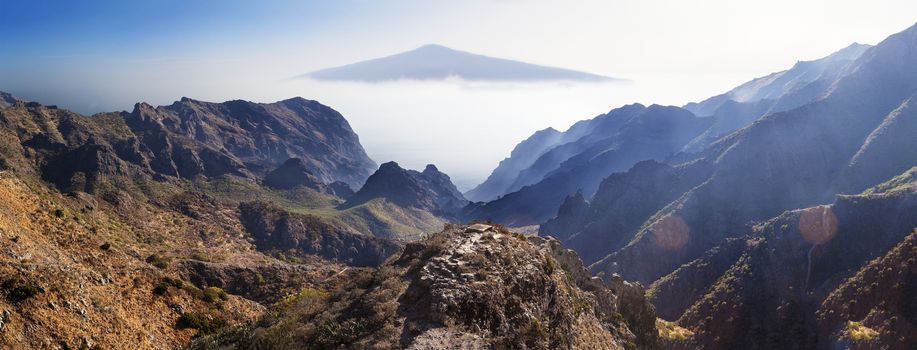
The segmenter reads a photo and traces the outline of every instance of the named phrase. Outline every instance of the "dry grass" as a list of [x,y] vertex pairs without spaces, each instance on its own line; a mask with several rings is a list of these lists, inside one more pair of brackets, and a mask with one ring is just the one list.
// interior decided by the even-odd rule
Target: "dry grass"
[[694,333],[687,329],[680,326],[674,322],[672,322],[657,318],[656,321],[656,327],[658,330],[660,338],[667,340],[682,341],[687,340],[694,336]]
[[848,338],[853,341],[860,342],[867,342],[872,340],[878,336],[879,332],[862,324],[862,322],[848,321],[846,333]]

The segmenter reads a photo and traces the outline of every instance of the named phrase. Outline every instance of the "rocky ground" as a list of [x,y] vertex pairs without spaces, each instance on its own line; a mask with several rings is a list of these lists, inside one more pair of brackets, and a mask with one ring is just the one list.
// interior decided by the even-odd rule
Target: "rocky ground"
[[239,328],[197,340],[191,347],[197,349],[235,347],[245,348],[390,349],[651,349],[659,346],[653,309],[644,296],[643,288],[617,279],[609,288],[598,279],[591,277],[574,252],[561,248],[556,240],[524,236],[496,226],[478,224],[469,226],[450,225],[443,231],[418,242],[408,244],[402,252],[380,268],[351,272],[349,281],[330,293],[317,290],[305,294],[248,328]]

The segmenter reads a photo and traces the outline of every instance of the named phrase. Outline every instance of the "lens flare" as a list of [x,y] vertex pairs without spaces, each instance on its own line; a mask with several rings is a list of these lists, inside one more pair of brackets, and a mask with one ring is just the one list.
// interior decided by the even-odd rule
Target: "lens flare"
[[823,205],[802,210],[799,219],[799,232],[807,242],[814,244],[823,244],[833,239],[837,232],[838,222],[830,206]]
[[671,251],[683,248],[687,243],[689,239],[690,228],[687,224],[680,216],[668,214],[654,223],[650,229],[651,236],[654,243],[661,248]]

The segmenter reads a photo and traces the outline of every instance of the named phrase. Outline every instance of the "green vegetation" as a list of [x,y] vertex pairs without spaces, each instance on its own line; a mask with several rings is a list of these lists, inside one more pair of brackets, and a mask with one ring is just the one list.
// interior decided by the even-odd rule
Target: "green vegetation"
[[169,259],[166,257],[162,256],[158,254],[153,254],[149,256],[148,256],[146,260],[146,262],[151,264],[156,267],[162,269],[168,267],[169,263]]
[[656,321],[656,327],[659,333],[660,338],[672,341],[685,341],[694,336],[694,333],[687,329],[680,326],[674,322],[672,322],[657,318]]
[[853,341],[860,342],[866,342],[870,341],[879,335],[879,332],[871,328],[864,326],[862,322],[848,321],[846,332],[849,339]]
[[917,167],[913,167],[902,174],[895,177],[890,180],[875,186],[864,191],[862,194],[872,194],[889,192],[893,192],[909,188],[917,185]]
[[182,289],[184,285],[183,281],[179,279],[175,279],[168,277],[163,277],[155,287],[154,286],[153,293],[156,295],[164,295],[168,292],[168,288],[173,287],[178,289]]
[[209,303],[215,303],[213,304],[219,303],[228,299],[228,296],[226,292],[220,288],[216,287],[208,287],[203,290],[202,298],[201,299]]
[[212,334],[227,326],[227,321],[220,316],[209,313],[197,312],[186,312],[181,315],[176,326],[179,328],[187,328],[196,329],[205,334]]
[[349,319],[343,322],[336,322],[332,320],[327,320],[320,325],[316,331],[312,343],[314,349],[335,349],[342,345],[349,344],[374,328],[370,320],[362,319]]

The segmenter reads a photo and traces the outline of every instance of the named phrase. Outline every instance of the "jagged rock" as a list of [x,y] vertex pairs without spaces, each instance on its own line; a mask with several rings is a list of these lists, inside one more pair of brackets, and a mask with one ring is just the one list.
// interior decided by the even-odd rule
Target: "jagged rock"
[[440,216],[449,217],[454,217],[468,202],[456,188],[447,175],[440,172],[434,165],[428,165],[422,173],[417,171],[404,169],[394,162],[389,162],[381,165],[379,169],[367,180],[363,187],[347,200],[343,207],[347,208],[359,205],[377,198],[383,198],[403,207],[410,207],[426,210]]
[[642,291],[622,282],[616,290],[607,288],[600,280],[587,277],[589,273],[572,251],[562,249],[557,241],[531,238],[507,231],[468,232],[468,226],[449,226],[443,232],[435,234],[422,241],[408,244],[399,256],[375,271],[362,273],[330,298],[335,301],[319,312],[291,309],[282,314],[278,325],[289,322],[327,326],[305,328],[293,337],[281,327],[268,326],[253,331],[255,343],[266,339],[295,348],[359,348],[450,349],[459,346],[482,349],[651,349],[657,348],[656,338],[641,336],[656,333],[653,322],[647,329],[633,329],[628,320],[636,320],[635,326],[643,327],[643,313],[630,317],[619,313],[625,302],[647,303],[636,296]]
[[481,233],[489,231],[494,231],[494,230],[493,226],[489,225],[481,224],[474,224],[469,226],[465,229],[466,234],[467,233]]

